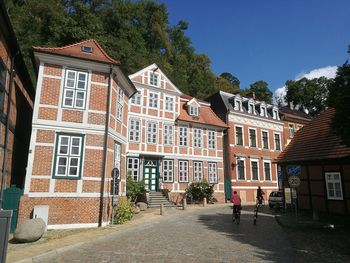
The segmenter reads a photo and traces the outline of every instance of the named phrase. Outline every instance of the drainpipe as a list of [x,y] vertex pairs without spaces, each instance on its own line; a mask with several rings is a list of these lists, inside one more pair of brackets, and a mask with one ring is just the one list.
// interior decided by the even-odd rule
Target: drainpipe
[[100,196],[99,215],[98,227],[102,226],[103,217],[104,203],[104,193],[106,173],[106,163],[107,159],[108,143],[108,136],[109,120],[110,106],[111,86],[112,66],[110,66],[110,72],[108,82],[108,89],[106,113],[105,127],[104,148],[102,162],[101,184]]
[[13,86],[13,82],[15,73],[14,64],[15,57],[20,53],[18,51],[11,59],[10,73],[9,88],[8,99],[7,108],[6,123],[5,134],[4,147],[4,151],[2,167],[2,182],[0,192],[0,210],[2,207],[4,195],[4,190],[6,189],[7,165],[6,166],[8,155],[7,151],[8,145],[8,138],[10,122],[10,118],[11,104],[12,106],[11,99]]

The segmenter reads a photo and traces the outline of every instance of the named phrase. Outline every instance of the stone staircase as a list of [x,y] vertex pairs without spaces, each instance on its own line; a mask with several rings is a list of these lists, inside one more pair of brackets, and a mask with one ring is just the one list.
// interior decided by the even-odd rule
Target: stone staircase
[[165,206],[163,207],[174,207],[173,203],[170,202],[167,197],[166,197],[161,193],[163,192],[155,192],[151,191],[150,193],[149,191],[149,202],[148,207],[153,208],[159,208],[161,203],[162,204]]

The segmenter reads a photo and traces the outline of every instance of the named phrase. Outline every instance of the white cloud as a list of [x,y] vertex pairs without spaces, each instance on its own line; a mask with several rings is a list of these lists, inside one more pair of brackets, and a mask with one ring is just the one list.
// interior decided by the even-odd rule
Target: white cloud
[[[311,71],[306,73],[304,72],[297,75],[294,79],[294,80],[298,80],[304,78],[311,79],[318,78],[323,76],[330,79],[335,78],[337,69],[337,66],[329,66],[325,67],[312,70]],[[273,100],[275,104],[279,101],[281,101],[283,105],[286,105],[284,98],[286,94],[286,87],[284,86],[275,90],[275,92],[273,96]]]

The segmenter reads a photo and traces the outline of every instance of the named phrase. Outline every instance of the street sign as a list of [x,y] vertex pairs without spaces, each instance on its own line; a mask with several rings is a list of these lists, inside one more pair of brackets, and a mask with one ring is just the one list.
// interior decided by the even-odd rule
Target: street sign
[[294,175],[292,176],[290,176],[288,180],[288,182],[290,186],[290,187],[295,188],[299,186],[301,182],[299,177]]
[[287,167],[287,171],[288,175],[294,175],[292,176],[300,175],[301,173],[301,169],[300,165],[288,165]]

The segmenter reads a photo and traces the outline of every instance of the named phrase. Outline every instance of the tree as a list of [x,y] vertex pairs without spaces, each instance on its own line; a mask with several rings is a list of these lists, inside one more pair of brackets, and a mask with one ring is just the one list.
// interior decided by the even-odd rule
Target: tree
[[332,84],[329,89],[329,105],[336,109],[335,115],[332,121],[332,125],[337,135],[341,137],[344,143],[350,146],[350,102],[350,66],[347,62],[338,68],[336,76]]
[[244,89],[240,92],[242,96],[250,95],[250,94],[254,93],[257,100],[264,101],[267,103],[272,103],[272,93],[269,89],[268,87],[268,83],[262,80],[260,80],[250,84],[250,89]]
[[224,91],[230,93],[235,93],[239,92],[239,87],[231,84],[227,79],[220,76],[216,78],[215,82],[215,86],[216,90],[219,90]]
[[303,78],[299,80],[294,81],[290,80],[286,82],[286,91],[287,89],[286,98],[286,102],[293,102],[294,107],[299,109],[308,111],[310,115],[315,115],[321,111],[327,106],[327,102],[329,90],[328,89],[332,82],[333,81],[324,77],[312,79]]
[[234,76],[230,73],[226,72],[222,72],[224,73],[221,73],[219,77],[221,77],[227,80],[230,84],[239,88],[240,84],[240,82],[238,78]]

